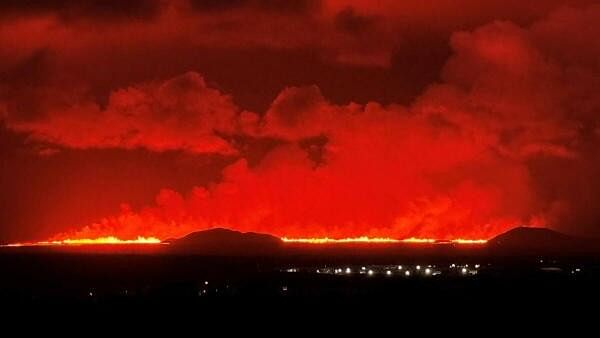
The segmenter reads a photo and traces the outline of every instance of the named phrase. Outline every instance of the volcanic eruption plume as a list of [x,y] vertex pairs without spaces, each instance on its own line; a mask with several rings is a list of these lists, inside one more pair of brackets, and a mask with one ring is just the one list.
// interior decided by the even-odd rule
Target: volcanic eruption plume
[[[588,179],[600,170],[600,100],[597,93],[600,88],[600,5],[581,9],[561,9],[531,24],[521,25],[507,21],[496,21],[472,30],[455,32],[449,41],[452,51],[437,81],[430,84],[410,104],[338,103],[324,95],[317,85],[283,87],[265,111],[251,111],[236,105],[235,98],[212,84],[209,77],[192,70],[168,79],[129,84],[112,91],[105,102],[99,102],[81,87],[65,92],[50,84],[15,87],[0,83],[8,94],[0,96],[0,111],[8,128],[27,135],[31,141],[62,148],[81,149],[143,149],[149,152],[180,151],[195,155],[217,155],[230,159],[218,178],[187,191],[160,190],[154,204],[137,209],[124,204],[119,213],[52,236],[49,241],[114,236],[122,239],[179,237],[194,231],[218,227],[272,234],[288,238],[347,238],[420,239],[473,240],[489,238],[519,225],[544,226],[583,233],[592,228],[597,217],[598,184]],[[36,114],[22,115],[24,96],[37,97]],[[248,148],[258,141],[269,145],[260,157],[250,156]],[[379,60],[382,50],[373,50],[370,56]],[[353,49],[346,44],[341,45],[341,55]]]

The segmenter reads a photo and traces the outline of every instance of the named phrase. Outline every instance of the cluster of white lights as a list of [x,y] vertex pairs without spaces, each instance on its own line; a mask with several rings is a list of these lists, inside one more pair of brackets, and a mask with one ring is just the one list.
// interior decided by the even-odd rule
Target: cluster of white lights
[[[370,276],[381,275],[390,277],[396,275],[402,276],[403,275],[407,277],[412,275],[419,276],[438,276],[445,273],[443,270],[439,270],[436,265],[426,265],[419,264],[412,266],[395,265],[389,266],[380,265],[353,267],[349,266],[335,267],[327,267],[316,269],[316,273],[325,274],[345,275],[362,274]],[[478,273],[478,269],[482,266],[479,264],[461,264],[451,263],[448,267],[455,270],[459,275],[474,275]],[[289,268],[283,271],[292,272],[298,272],[301,270],[295,267]],[[573,273],[581,271],[579,269],[572,268]]]
[[468,274],[477,274],[477,268],[478,270],[481,266],[480,264],[476,264],[472,267],[476,270],[470,270],[469,268],[469,264],[466,264],[462,266],[461,265],[457,265],[454,263],[452,263],[449,267],[451,268],[449,269],[460,268],[460,272],[464,275]]

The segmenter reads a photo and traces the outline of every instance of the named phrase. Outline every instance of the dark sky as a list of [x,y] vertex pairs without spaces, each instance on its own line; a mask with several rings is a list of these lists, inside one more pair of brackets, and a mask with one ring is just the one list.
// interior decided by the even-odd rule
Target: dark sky
[[600,41],[600,7],[590,0],[552,0],[529,2],[513,0],[426,0],[412,1],[254,0],[10,1],[0,1],[0,242],[69,237],[154,235],[163,238],[216,226],[298,237],[388,236],[392,237],[487,238],[519,224],[538,225],[584,235],[600,235],[600,185],[595,177],[600,170]]

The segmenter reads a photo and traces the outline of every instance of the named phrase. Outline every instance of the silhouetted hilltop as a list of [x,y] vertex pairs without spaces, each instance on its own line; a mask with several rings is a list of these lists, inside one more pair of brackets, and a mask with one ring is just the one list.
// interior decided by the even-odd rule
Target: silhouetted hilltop
[[269,235],[250,232],[245,233],[221,228],[195,232],[189,234],[179,239],[170,239],[167,241],[170,245],[171,250],[197,253],[221,255],[227,255],[231,254],[240,255],[251,255],[272,253],[278,250],[281,246],[282,242],[279,238]]
[[575,239],[567,235],[545,228],[523,227],[519,227],[510,230],[493,238],[489,243],[490,245],[501,246],[536,246],[563,245],[572,243]]
[[261,255],[278,256],[333,257],[387,257],[407,255],[429,255],[450,256],[458,254],[478,255],[525,256],[550,254],[560,256],[566,256],[586,254],[600,254],[600,241],[574,237],[544,228],[519,227],[502,234],[488,241],[487,245],[480,249],[449,245],[408,245],[403,243],[384,245],[364,245],[359,244],[337,245],[327,245],[285,244],[279,238],[271,235],[249,232],[245,233],[221,228],[195,232],[178,239],[170,239],[162,241],[169,244],[168,250],[175,253],[190,254],[233,256],[257,256]]
[[546,228],[519,227],[499,235],[488,242],[488,248],[494,252],[508,253],[512,255],[538,254],[550,253],[564,255],[577,254],[585,252],[596,252],[600,251],[596,241],[571,236]]

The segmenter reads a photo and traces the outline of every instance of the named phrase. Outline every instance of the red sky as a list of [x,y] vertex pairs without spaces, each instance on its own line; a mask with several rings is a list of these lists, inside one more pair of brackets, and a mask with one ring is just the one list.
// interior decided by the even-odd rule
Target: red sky
[[327,236],[331,237],[368,236],[456,238],[487,238],[518,225],[539,225],[581,235],[600,235],[600,185],[595,177],[600,170],[600,40],[600,7],[592,1],[547,0],[531,4],[514,0],[344,1],[322,0],[278,1],[274,0],[8,1],[0,5],[0,242],[66,237],[93,237],[102,235],[171,237],[216,226],[294,237]]

